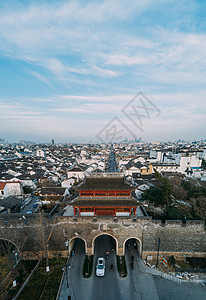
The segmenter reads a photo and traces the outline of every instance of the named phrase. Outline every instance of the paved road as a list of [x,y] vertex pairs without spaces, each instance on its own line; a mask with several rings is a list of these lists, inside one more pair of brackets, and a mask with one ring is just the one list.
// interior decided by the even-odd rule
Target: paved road
[[75,248],[74,246],[75,254],[72,258],[70,258],[64,277],[60,295],[58,300],[64,300],[68,299],[69,294],[70,295],[72,300],[79,300],[90,299],[86,297],[89,293],[91,288],[88,284],[87,286],[87,280],[83,278],[83,265],[85,256],[84,245],[82,241],[78,239],[75,242]]
[[[92,289],[91,299],[109,300],[124,299],[122,296],[119,285],[119,281],[117,273],[116,259],[116,255],[115,251],[112,251],[112,248],[114,248],[114,242],[112,238],[103,235],[97,238],[95,244],[95,252],[94,259],[93,274],[90,281],[91,281]],[[96,262],[98,257],[104,257],[106,262],[106,271],[105,276],[100,278],[95,275],[96,269]],[[113,272],[110,271],[110,267],[111,263],[113,264],[114,268]],[[106,252],[109,251],[109,257],[107,260],[106,256]]]
[[[148,273],[148,268],[146,268],[137,254],[137,250],[132,246],[129,250],[127,248],[125,256],[128,268],[128,274],[127,278],[120,278],[117,272],[115,253],[111,250],[113,246],[111,240],[106,236],[100,236],[95,243],[95,249],[93,273],[90,279],[84,279],[82,275],[83,265],[85,255],[84,250],[84,245],[82,241],[77,240],[75,246],[75,256],[70,259],[71,268],[67,269],[68,279],[65,274],[62,286],[59,300],[67,300],[70,294],[72,300],[153,300],[206,300],[206,288],[200,284],[185,283],[179,284],[173,282]],[[105,276],[100,278],[95,275],[96,259],[101,256],[105,257],[105,254],[107,250],[111,253],[106,263],[106,272]],[[135,255],[134,265],[134,269],[130,269],[130,259],[131,255]],[[112,262],[114,266],[114,271],[110,272],[110,265]]]
[[158,293],[159,297],[160,300],[205,300],[206,298],[206,286],[204,286],[200,283],[192,283],[184,282],[180,284],[178,284],[172,281],[161,278],[157,276],[154,276],[154,281],[157,288]]
[[39,198],[35,195],[31,194],[31,195],[27,197],[27,200],[30,200],[29,204],[24,207],[21,211],[21,213],[25,214],[30,211],[33,213],[37,210],[37,208],[33,208],[33,204],[38,201],[39,201]]
[[108,172],[119,172],[118,165],[116,159],[116,157],[114,149],[111,146],[111,151],[107,161],[106,164],[106,166],[105,171]]
[[[126,296],[126,291],[130,291],[130,293],[129,297],[124,299],[133,299],[144,300],[142,299],[151,300],[158,300],[159,298],[153,278],[152,274],[148,274],[141,269],[139,264],[141,259],[138,254],[138,250],[134,248],[133,243],[130,243],[131,246],[129,250],[127,248],[126,250],[125,257],[128,268],[127,267],[128,273],[128,275],[126,280],[125,281],[125,294]],[[130,266],[131,260],[131,256],[133,255],[134,257],[134,266],[132,270]]]

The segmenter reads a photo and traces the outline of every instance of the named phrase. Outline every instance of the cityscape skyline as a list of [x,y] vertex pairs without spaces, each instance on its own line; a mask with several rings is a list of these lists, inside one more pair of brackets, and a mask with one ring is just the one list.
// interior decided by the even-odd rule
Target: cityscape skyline
[[130,300],[138,299],[157,300],[173,299],[206,300],[206,165],[206,1],[202,0],[31,0],[0,0],[0,262],[0,299],[69,300],[73,299]]
[[[204,128],[206,127],[205,115],[206,109],[206,80],[204,63],[206,58],[205,48],[206,34],[204,2],[199,0],[191,1],[159,1],[153,0],[143,1],[131,1],[129,6],[124,1],[102,1],[98,4],[94,1],[20,1],[9,1],[0,4],[0,93],[0,107],[1,111],[0,126],[0,135],[11,142],[21,139],[34,140],[38,142],[49,141],[53,138],[58,142],[68,141],[75,142],[100,142],[96,135],[116,116],[132,131],[137,138],[141,135],[145,141],[161,141],[182,139],[189,140],[205,138]],[[142,132],[122,114],[122,110],[140,91],[161,111],[160,116],[145,120]]]

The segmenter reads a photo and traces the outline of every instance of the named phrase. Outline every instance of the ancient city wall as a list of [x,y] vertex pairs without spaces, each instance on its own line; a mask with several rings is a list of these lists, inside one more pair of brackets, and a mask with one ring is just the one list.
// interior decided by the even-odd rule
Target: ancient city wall
[[124,245],[127,239],[132,238],[136,238],[138,242],[140,253],[144,258],[147,255],[156,254],[158,246],[158,241],[160,238],[160,253],[164,254],[169,253],[180,257],[184,255],[201,256],[206,256],[206,231],[204,221],[187,221],[185,225],[180,221],[166,221],[164,225],[160,220],[153,220],[149,218],[140,218],[135,221],[131,219],[120,218],[116,221],[111,218],[99,218],[95,220],[92,218],[84,217],[74,220],[70,217],[59,217],[55,219],[44,219],[43,226],[43,232],[39,220],[24,220],[0,222],[0,238],[7,238],[17,245],[24,253],[37,253],[42,250],[42,241],[41,236],[44,231],[47,240],[49,237],[48,246],[50,254],[62,252],[63,255],[67,255],[71,249],[75,238],[80,237],[85,241],[86,254],[93,254],[94,250],[95,238],[102,234],[108,234],[115,238],[118,254],[124,254]]

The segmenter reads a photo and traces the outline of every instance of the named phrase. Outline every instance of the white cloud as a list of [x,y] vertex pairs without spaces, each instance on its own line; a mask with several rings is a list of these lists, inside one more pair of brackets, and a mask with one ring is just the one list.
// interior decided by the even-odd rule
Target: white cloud
[[[161,5],[160,1],[151,0],[145,1],[130,1],[129,5],[124,1],[114,1],[105,1],[99,4],[95,2],[84,4],[75,1],[68,3],[52,3],[47,6],[41,4],[22,7],[18,10],[13,9],[7,11],[3,10],[0,14],[0,44],[2,53],[11,57],[24,60],[28,63],[43,67],[51,72],[62,84],[77,81],[76,75],[83,76],[91,75],[99,77],[112,78],[127,75],[127,67],[132,67],[135,75],[147,78],[154,79],[164,84],[176,81],[184,77],[187,82],[197,81],[205,84],[205,71],[202,63],[206,58],[206,34],[182,33],[155,27],[150,29],[150,33],[143,37],[140,32],[129,31],[124,29],[111,26],[116,18],[121,20],[130,17],[138,18],[144,11],[156,4]],[[49,79],[33,70],[33,75],[45,84],[49,84]],[[138,66],[145,67],[139,71]],[[96,25],[103,23],[104,27]],[[69,57],[65,60],[64,55]]]
[[[82,137],[95,136],[113,117],[117,116],[132,130],[139,136],[153,140],[167,137],[167,139],[175,138],[175,136],[183,138],[189,136],[189,132],[193,132],[199,128],[199,135],[202,136],[206,123],[205,115],[206,107],[205,99],[206,95],[204,91],[193,95],[184,93],[162,94],[151,94],[146,96],[161,110],[160,117],[155,117],[151,116],[150,120],[143,119],[143,134],[121,113],[122,109],[132,97],[128,94],[103,97],[95,97],[83,96],[65,95],[61,97],[57,96],[43,109],[41,111],[32,109],[34,99],[28,99],[26,106],[22,104],[8,104],[0,103],[1,115],[0,124],[3,131],[6,129],[9,134],[17,135],[22,134],[22,136],[35,133],[40,136],[54,137],[58,136],[66,140],[71,136]],[[43,98],[42,101],[48,100]]]
[[122,65],[132,66],[136,65],[143,64],[147,63],[148,60],[147,57],[135,56],[130,56],[130,57],[124,54],[113,54],[111,55],[105,56],[106,64],[121,66]]
[[50,81],[46,77],[39,73],[34,71],[28,70],[27,72],[33,76],[41,82],[51,87]]
[[[35,128],[46,125],[52,128],[56,125],[55,132],[66,132],[63,125],[78,128],[79,134],[84,120],[79,116],[92,114],[88,122],[92,128],[98,127],[103,117],[107,122],[108,116],[120,114],[122,108],[140,89],[156,103],[163,113],[160,119],[162,128],[175,120],[174,124],[182,124],[190,119],[197,123],[198,117],[202,120],[202,116],[206,109],[204,104],[205,98],[206,71],[204,62],[206,61],[206,33],[193,30],[183,31],[179,24],[183,25],[187,22],[183,20],[173,26],[156,25],[155,21],[158,17],[151,14],[160,7],[162,14],[164,1],[151,0],[139,1],[107,0],[100,3],[95,1],[87,3],[82,1],[74,1],[66,2],[58,1],[47,4],[35,3],[21,6],[18,10],[13,6],[0,10],[0,50],[1,58],[5,57],[14,64],[23,61],[23,68],[19,67],[13,71],[18,73],[22,85],[22,76],[26,76],[27,83],[31,80],[27,76],[31,75],[32,86],[50,87],[50,96],[41,96],[42,91],[37,94],[33,88],[31,97],[25,98],[18,97],[18,103],[5,99],[5,105],[0,106],[2,118],[10,120],[15,129],[15,120],[22,124],[23,131],[23,122],[28,125],[30,120]],[[186,1],[180,2],[171,13],[171,19],[182,8]],[[151,27],[152,20],[147,19],[150,14],[154,19]],[[73,125],[67,119],[66,114],[72,119]],[[19,75],[19,70],[27,74]],[[175,2],[168,0],[171,5]]]

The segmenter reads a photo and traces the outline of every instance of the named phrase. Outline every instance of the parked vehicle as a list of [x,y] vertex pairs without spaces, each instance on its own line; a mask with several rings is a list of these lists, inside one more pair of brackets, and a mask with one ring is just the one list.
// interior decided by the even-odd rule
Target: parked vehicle
[[24,204],[19,208],[22,210],[25,208],[26,204]]
[[25,200],[25,204],[26,206],[30,204],[32,200],[31,198],[28,198]]
[[33,204],[33,208],[37,208],[37,207],[42,205],[43,204],[39,201],[38,201]]

